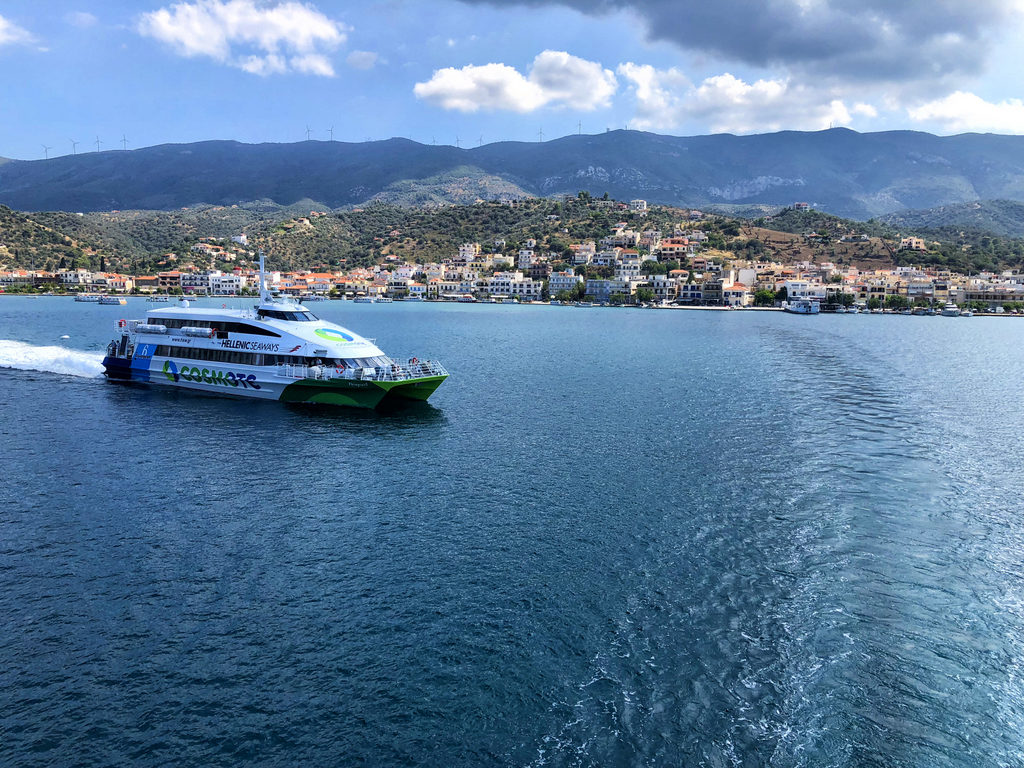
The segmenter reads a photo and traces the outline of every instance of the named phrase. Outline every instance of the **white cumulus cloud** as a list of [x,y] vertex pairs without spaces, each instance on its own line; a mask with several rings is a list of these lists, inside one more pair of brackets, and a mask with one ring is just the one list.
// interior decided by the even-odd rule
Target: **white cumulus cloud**
[[545,106],[566,107],[588,111],[609,105],[618,85],[614,73],[601,67],[600,63],[588,61],[564,52],[547,50],[536,56],[528,74],[524,75],[513,67],[499,63],[440,69],[434,72],[430,80],[415,84],[414,91],[416,97],[445,109],[472,112],[479,110],[502,110],[527,113]]
[[0,45],[22,43],[29,43],[34,40],[33,36],[25,29],[19,26],[0,15]]
[[329,18],[309,4],[291,1],[269,4],[255,0],[196,0],[176,4],[141,15],[137,28],[140,34],[168,43],[178,53],[187,57],[201,56],[260,75],[288,72],[333,76],[333,67],[326,53],[345,41],[348,27]]
[[[707,78],[699,84],[693,84],[678,69],[659,70],[647,65],[627,63],[618,66],[618,73],[631,84],[637,111],[631,124],[639,129],[672,130],[690,124],[700,127],[706,126],[713,132],[751,133],[787,129],[817,130],[852,122],[851,110],[830,91],[795,85],[785,79],[763,79],[748,83],[728,73]],[[878,113],[870,104],[858,103],[852,113],[868,118]]]
[[1015,134],[1024,133],[1024,102],[1020,99],[1012,98],[997,102],[989,102],[970,92],[957,91],[945,97],[908,110],[909,117],[914,121],[938,123],[953,131],[988,131]]

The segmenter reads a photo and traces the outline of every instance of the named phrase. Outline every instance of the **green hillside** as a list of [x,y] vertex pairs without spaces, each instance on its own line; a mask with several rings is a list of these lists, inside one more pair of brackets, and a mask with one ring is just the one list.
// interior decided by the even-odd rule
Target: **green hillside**
[[[495,202],[417,207],[378,203],[336,212],[309,200],[286,207],[264,202],[232,206],[208,206],[169,211],[118,211],[106,213],[23,213],[0,207],[0,268],[60,269],[78,267],[145,274],[175,268],[253,266],[255,250],[263,247],[273,268],[349,268],[382,263],[389,256],[412,262],[438,261],[453,256],[463,242],[478,242],[490,250],[495,240],[504,240],[503,252],[513,255],[532,238],[538,251],[567,254],[569,243],[603,238],[619,220],[637,230],[656,229],[668,236],[686,218],[687,210],[660,206],[652,207],[645,218],[615,207],[604,207],[584,196],[567,202],[533,198],[509,204]],[[712,215],[698,225],[709,234],[708,246],[714,254],[787,263],[809,260],[877,267],[899,263],[944,266],[964,273],[1024,266],[1024,239],[996,236],[976,230],[950,228],[902,230],[880,221],[856,222],[818,211],[786,208],[771,216],[746,219]],[[229,239],[244,232],[249,239],[247,249],[238,248],[232,262],[196,255],[189,249],[203,238]],[[921,235],[931,246],[927,253],[898,251],[900,236]],[[850,242],[851,235],[867,235],[868,240]],[[821,237],[810,240],[805,236],[812,231]]]
[[985,200],[920,210],[903,211],[878,217],[878,220],[898,230],[914,230],[948,235],[963,230],[972,230],[984,234],[1015,238],[1024,237],[1024,203],[1010,200]]

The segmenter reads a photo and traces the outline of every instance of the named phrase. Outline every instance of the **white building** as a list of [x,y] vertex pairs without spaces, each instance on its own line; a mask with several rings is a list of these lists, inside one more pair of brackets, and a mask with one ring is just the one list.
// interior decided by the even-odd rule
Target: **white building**
[[584,280],[581,275],[576,275],[572,269],[561,272],[553,272],[549,277],[549,295],[554,296],[562,291],[571,291]]
[[804,280],[786,280],[783,284],[786,290],[787,299],[791,301],[798,299],[810,299],[824,301],[826,297],[826,291],[824,285]]
[[670,302],[676,300],[678,293],[679,283],[677,279],[663,275],[654,275],[649,278],[649,282],[657,300]]
[[211,275],[209,283],[212,294],[225,295],[238,295],[247,284],[246,278],[239,274],[229,273],[231,274],[223,274]]
[[500,297],[517,296],[524,299],[531,300],[540,299],[543,288],[543,282],[525,277],[522,272],[496,272],[487,283],[486,290],[491,296]]
[[71,270],[58,272],[58,277],[62,286],[69,287],[80,287],[90,285],[93,281],[93,274],[89,271],[82,269]]
[[481,252],[481,246],[477,243],[467,243],[460,245],[458,260],[465,264],[476,260],[479,256]]

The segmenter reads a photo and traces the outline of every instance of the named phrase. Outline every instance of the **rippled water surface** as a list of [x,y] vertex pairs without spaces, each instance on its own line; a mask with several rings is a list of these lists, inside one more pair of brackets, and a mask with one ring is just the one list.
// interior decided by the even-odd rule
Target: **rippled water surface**
[[314,310],[372,338],[394,356],[437,357],[453,374],[425,407],[383,414],[206,397],[106,383],[96,372],[114,320],[147,310],[138,299],[121,308],[11,297],[0,299],[0,759],[4,765],[837,766],[1024,766],[1024,320],[936,318],[406,304],[319,304]]

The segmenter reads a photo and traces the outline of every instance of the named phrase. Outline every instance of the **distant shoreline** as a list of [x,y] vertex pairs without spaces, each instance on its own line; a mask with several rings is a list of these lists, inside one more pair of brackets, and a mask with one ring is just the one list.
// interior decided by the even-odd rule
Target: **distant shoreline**
[[[589,306],[581,306],[570,303],[554,304],[547,302],[518,302],[514,306],[537,306],[566,307],[580,309],[610,308],[623,309],[647,309],[675,311],[748,312],[785,312],[781,307],[755,307],[705,306],[683,305],[644,306],[631,304],[593,304]],[[33,294],[0,292],[0,297],[41,298],[72,298],[78,294],[71,293]],[[256,296],[213,295],[209,296],[193,296],[171,297],[176,300],[186,299],[190,301],[203,299],[212,300],[238,299],[249,300],[257,300]],[[454,300],[437,300],[431,299],[409,303],[448,305],[446,304],[463,304],[488,305],[493,303],[488,301],[465,302]],[[1024,314],[1015,314],[1011,312],[996,313],[992,312],[974,311],[974,317],[1024,318]],[[128,299],[148,299],[148,295],[103,294]],[[344,303],[357,303],[350,299],[337,299],[325,297],[325,301]],[[824,310],[820,314],[828,315],[841,313]],[[885,311],[883,315],[899,315],[899,312]],[[511,306],[498,300],[494,306]],[[405,303],[405,299],[396,299],[393,303]]]

